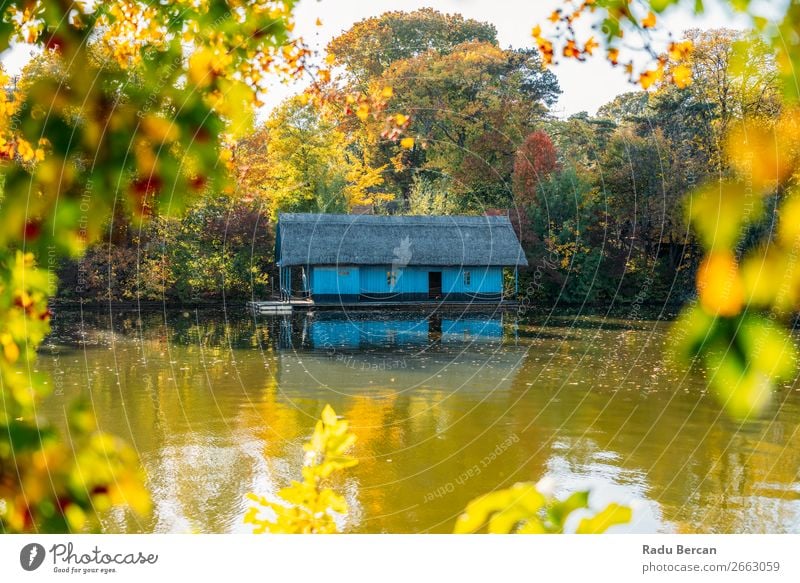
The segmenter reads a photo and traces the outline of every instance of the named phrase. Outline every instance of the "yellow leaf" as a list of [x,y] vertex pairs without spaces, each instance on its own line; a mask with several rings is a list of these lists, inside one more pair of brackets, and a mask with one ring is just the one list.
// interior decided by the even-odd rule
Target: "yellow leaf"
[[387,99],[392,97],[393,95],[393,88],[389,86],[383,88],[382,93],[381,92],[382,97]]
[[70,504],[64,511],[64,515],[70,527],[70,531],[79,531],[86,525],[86,516],[81,508],[74,504]]
[[646,90],[650,88],[655,83],[661,79],[663,75],[662,69],[658,68],[656,69],[648,70],[642,73],[640,76],[639,82],[643,89]]
[[595,40],[593,36],[586,41],[584,48],[584,52],[592,56],[594,50],[599,47],[599,43]]
[[369,116],[370,110],[369,106],[363,103],[359,105],[356,111],[356,115],[362,122],[366,122]]
[[411,149],[415,146],[415,142],[414,138],[410,137],[404,137],[400,142],[401,147],[405,149]]
[[581,54],[580,50],[579,50],[575,41],[570,39],[567,42],[563,49],[563,55],[568,58],[579,58]]
[[526,522],[526,519],[533,518],[516,506],[512,505],[493,514],[489,520],[487,530],[488,534],[510,534],[514,532],[519,524]]
[[553,63],[554,49],[551,41],[541,38],[537,38],[537,47],[542,55],[543,63],[546,67],[547,66]]
[[199,87],[204,87],[210,84],[212,80],[211,74],[214,57],[213,53],[205,49],[194,52],[189,59],[188,69],[189,77],[193,83]]
[[712,251],[729,249],[740,239],[743,221],[759,219],[763,211],[762,199],[753,197],[751,189],[743,182],[724,182],[705,185],[692,193],[687,209],[690,218],[706,250]]
[[165,118],[152,115],[147,115],[142,119],[141,124],[143,133],[154,142],[158,144],[178,140],[180,133],[178,126]]
[[642,21],[642,27],[646,29],[650,28],[654,28],[656,24],[656,15],[651,11]]
[[685,61],[692,53],[694,46],[690,40],[679,42],[674,42],[669,45],[669,58],[674,61],[678,62]]
[[712,315],[732,317],[739,314],[744,306],[744,287],[735,257],[728,251],[718,251],[707,256],[698,269],[697,276],[697,285],[701,305],[706,312]]
[[322,412],[321,417],[322,421],[327,425],[332,426],[337,424],[338,420],[336,413],[330,405],[327,403]]
[[538,521],[536,514],[546,502],[545,498],[532,483],[517,483],[510,488],[489,493],[474,499],[468,503],[464,513],[458,517],[454,530],[454,534],[467,534],[477,532],[488,522],[488,532],[495,534],[510,534],[518,524],[528,521]]
[[[777,312],[781,312],[795,303],[794,297],[798,288],[796,281],[798,270],[787,265],[787,259],[784,254],[773,247],[762,246],[752,251],[742,263],[741,270],[747,306],[762,307],[771,307]],[[791,282],[789,286],[780,285],[775,282]]]
[[630,522],[632,515],[632,510],[628,507],[613,503],[593,517],[581,520],[575,534],[600,534],[604,532],[612,526],[619,524],[624,524]]
[[682,89],[690,85],[692,81],[692,72],[690,67],[686,65],[679,65],[672,70],[672,81],[678,88]]
[[797,159],[794,147],[786,147],[787,144],[796,144],[800,138],[799,126],[800,112],[793,108],[787,108],[773,127],[769,127],[758,120],[748,120],[735,126],[729,133],[726,146],[728,157],[732,167],[741,175],[750,179],[754,187],[762,194],[769,192],[779,183],[791,177]]
[[306,452],[305,465],[302,470],[303,482],[294,481],[278,492],[280,502],[274,503],[261,496],[248,493],[248,498],[260,506],[270,509],[275,515],[274,520],[261,518],[258,506],[249,508],[244,518],[245,522],[254,525],[253,533],[336,533],[338,529],[333,513],[343,515],[347,513],[348,507],[345,498],[329,488],[320,488],[321,481],[327,478],[335,471],[357,465],[357,460],[343,454],[344,450],[352,446],[356,436],[348,432],[348,422],[339,419],[331,406],[325,405],[310,441],[303,445]]
[[[4,355],[7,361],[11,363],[15,363],[18,359],[20,355],[19,349],[16,343],[11,339],[10,335],[5,335],[4,334],[3,345],[3,349]],[[9,338],[6,340],[6,336]]]
[[401,113],[397,113],[399,114],[396,114],[394,120],[396,125],[399,126],[403,126],[408,122],[409,118],[409,117]]
[[35,156],[35,151],[32,147],[26,140],[20,139],[17,145],[17,152],[20,157],[26,162],[31,161]]
[[317,18],[315,24],[318,27],[323,25],[323,23],[321,19],[319,18]]

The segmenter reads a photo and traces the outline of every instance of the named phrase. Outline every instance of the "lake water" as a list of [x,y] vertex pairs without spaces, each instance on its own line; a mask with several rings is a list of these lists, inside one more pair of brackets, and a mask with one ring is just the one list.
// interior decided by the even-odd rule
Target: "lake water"
[[457,515],[474,496],[519,482],[553,476],[560,493],[591,486],[593,505],[616,501],[635,505],[635,522],[619,530],[631,532],[800,532],[800,385],[781,387],[764,419],[742,425],[729,420],[698,378],[669,370],[661,360],[669,322],[570,316],[518,320],[511,314],[417,316],[391,313],[297,314],[292,317],[248,317],[237,309],[233,312],[99,313],[59,312],[38,366],[51,374],[55,390],[42,409],[51,419],[62,420],[69,401],[81,395],[91,398],[101,428],[122,435],[136,446],[146,470],[154,501],[153,517],[143,521],[115,513],[103,521],[107,532],[248,532],[242,521],[248,492],[270,495],[301,474],[302,446],[326,402],[350,422],[358,440],[353,453],[360,461],[340,483],[352,509],[345,526],[349,531],[377,533],[450,532]]

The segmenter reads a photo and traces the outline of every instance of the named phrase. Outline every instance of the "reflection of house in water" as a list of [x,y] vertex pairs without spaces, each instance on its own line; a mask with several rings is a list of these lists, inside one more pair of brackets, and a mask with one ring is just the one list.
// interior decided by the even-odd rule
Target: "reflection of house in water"
[[293,346],[283,345],[280,352],[279,383],[283,393],[308,396],[309,391],[334,389],[346,393],[372,388],[407,389],[423,385],[440,387],[445,392],[473,388],[484,391],[505,387],[512,379],[525,351],[517,346],[513,335],[504,337],[503,314],[480,316],[471,313],[465,319],[447,315],[440,317],[423,317],[403,313],[391,314],[344,314],[323,312],[305,316],[302,320],[294,319]]
[[310,324],[310,344],[313,349],[357,349],[361,347],[378,346],[390,347],[395,346],[422,345],[429,343],[430,327],[428,320],[424,318],[417,319],[363,320],[354,320],[347,318],[331,318],[319,319],[315,318]]
[[441,342],[471,342],[498,341],[502,338],[503,332],[503,328],[502,313],[494,317],[481,319],[477,318],[442,319],[441,334]]
[[303,324],[302,343],[309,348],[317,350],[355,350],[361,348],[418,348],[439,342],[444,343],[499,342],[503,335],[503,314],[487,316],[470,315],[461,318],[448,315],[440,316],[416,316],[399,313],[388,315],[364,315],[356,318],[352,315],[321,312],[307,317]]

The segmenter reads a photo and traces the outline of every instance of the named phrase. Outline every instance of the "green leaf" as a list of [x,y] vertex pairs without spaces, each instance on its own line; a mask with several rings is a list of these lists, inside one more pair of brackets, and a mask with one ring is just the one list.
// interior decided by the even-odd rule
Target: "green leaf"
[[776,381],[789,381],[795,377],[797,356],[794,343],[789,334],[766,319],[747,315],[742,324],[739,334],[740,343],[747,359],[754,367]]
[[773,385],[769,377],[754,367],[745,365],[740,356],[730,351],[716,351],[707,356],[707,365],[711,374],[711,383],[727,412],[736,419],[744,420],[756,416],[763,411],[769,402]]
[[718,319],[707,313],[697,305],[688,309],[684,309],[671,328],[668,349],[668,357],[676,364],[687,365],[714,341],[717,331]]
[[53,439],[56,435],[55,431],[49,427],[42,428],[23,422],[13,421],[7,426],[0,426],[0,455],[3,454],[3,450],[7,448],[9,444],[13,446],[13,450],[17,454],[35,450],[40,448],[43,442]]
[[563,531],[564,524],[571,513],[576,510],[582,508],[588,508],[589,491],[581,491],[571,494],[565,501],[558,501],[548,508],[548,514],[556,528],[559,532]]
[[650,6],[652,10],[658,13],[662,12],[671,5],[675,4],[675,0],[650,0]]

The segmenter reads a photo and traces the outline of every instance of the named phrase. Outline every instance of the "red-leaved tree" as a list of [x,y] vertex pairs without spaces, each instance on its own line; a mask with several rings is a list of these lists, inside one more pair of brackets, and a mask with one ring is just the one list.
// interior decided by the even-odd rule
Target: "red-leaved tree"
[[516,154],[513,173],[513,183],[515,202],[518,207],[527,207],[535,202],[538,184],[557,168],[557,152],[550,137],[544,131],[535,131],[528,136]]

